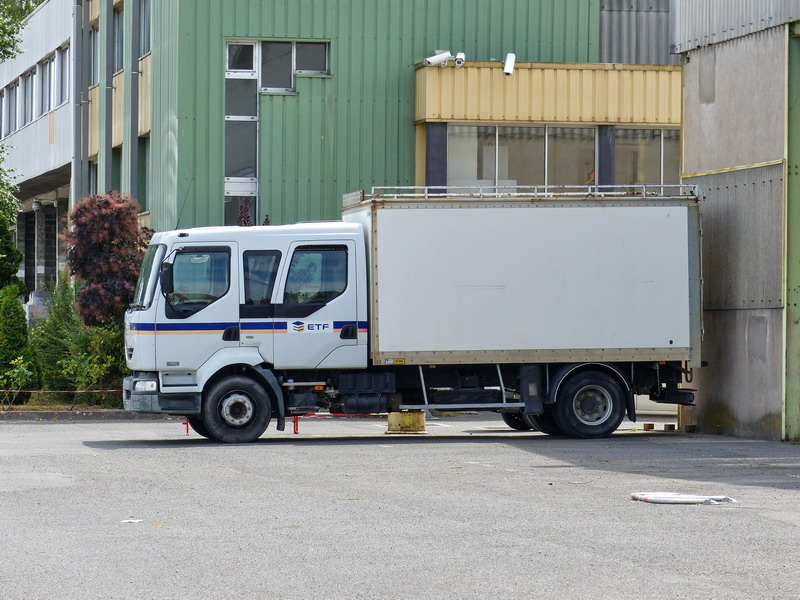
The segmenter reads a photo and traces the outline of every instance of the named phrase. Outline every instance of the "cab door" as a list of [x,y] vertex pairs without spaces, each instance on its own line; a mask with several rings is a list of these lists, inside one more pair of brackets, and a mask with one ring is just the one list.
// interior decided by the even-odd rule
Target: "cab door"
[[242,289],[241,296],[243,301],[239,308],[241,338],[240,343],[242,347],[256,347],[264,362],[274,364],[273,354],[274,350],[275,320],[274,290],[282,255],[279,249],[255,249],[244,251],[242,257],[242,269],[241,273]]
[[366,366],[366,351],[364,345],[358,346],[358,330],[356,249],[354,240],[335,240],[337,241],[292,242],[279,279],[274,310],[274,363],[277,368],[354,368]]
[[156,370],[162,373],[162,385],[166,387],[196,385],[196,370],[219,349],[238,346],[238,329],[239,293],[238,286],[231,286],[231,275],[238,265],[238,251],[235,243],[212,243],[187,244],[174,247],[164,260],[171,265],[173,283],[171,292],[159,295],[155,328],[156,340]]

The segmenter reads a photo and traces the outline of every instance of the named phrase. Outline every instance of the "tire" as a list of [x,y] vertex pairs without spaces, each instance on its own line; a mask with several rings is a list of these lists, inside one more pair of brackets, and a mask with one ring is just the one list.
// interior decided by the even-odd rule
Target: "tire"
[[618,427],[625,415],[625,393],[617,380],[607,373],[598,371],[581,371],[567,378],[559,390],[554,412],[555,423],[568,435],[581,438],[596,438],[609,437]]
[[258,439],[266,429],[272,416],[272,408],[266,389],[247,376],[229,376],[214,384],[205,395],[202,411],[202,421],[211,439],[228,443],[247,443]]
[[199,415],[192,415],[186,417],[189,424],[194,431],[199,435],[206,438],[211,438],[210,434],[204,423]]
[[502,419],[506,425],[515,430],[520,431],[528,431],[533,428],[527,421],[522,413],[512,413],[502,412],[501,415]]
[[556,422],[553,413],[546,410],[546,412],[533,416],[527,417],[531,423],[537,430],[549,435],[556,436],[564,436],[565,434],[563,430]]

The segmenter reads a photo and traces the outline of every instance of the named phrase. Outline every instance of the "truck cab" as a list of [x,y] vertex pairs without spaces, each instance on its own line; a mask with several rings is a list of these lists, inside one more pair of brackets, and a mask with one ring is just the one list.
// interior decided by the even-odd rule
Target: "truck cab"
[[[131,410],[192,416],[201,414],[202,394],[216,380],[236,373],[263,380],[274,380],[273,370],[353,369],[367,366],[366,295],[364,235],[361,226],[340,221],[286,226],[248,228],[246,236],[236,227],[201,228],[155,234],[147,251],[133,302],[126,314],[125,353],[133,375],[125,381],[125,407]],[[229,402],[229,420],[234,423],[258,408],[251,402]],[[261,381],[268,389],[278,381]]]

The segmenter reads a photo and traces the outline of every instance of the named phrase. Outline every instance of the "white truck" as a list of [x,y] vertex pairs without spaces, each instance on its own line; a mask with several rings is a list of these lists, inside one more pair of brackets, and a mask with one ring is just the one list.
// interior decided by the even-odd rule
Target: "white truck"
[[287,417],[317,412],[360,414],[418,410],[498,411],[510,427],[585,438],[609,436],[627,413],[635,421],[635,393],[663,403],[692,404],[693,392],[682,387],[700,364],[701,316],[700,212],[696,190],[689,186],[643,186],[608,191],[594,186],[580,188],[481,189],[379,188],[344,196],[342,221],[259,227],[210,227],[156,233],[146,253],[134,301],[126,314],[125,356],[132,373],[124,382],[124,407],[131,411],[185,415],[199,435],[225,442],[250,442],[261,436],[273,418],[282,431]]

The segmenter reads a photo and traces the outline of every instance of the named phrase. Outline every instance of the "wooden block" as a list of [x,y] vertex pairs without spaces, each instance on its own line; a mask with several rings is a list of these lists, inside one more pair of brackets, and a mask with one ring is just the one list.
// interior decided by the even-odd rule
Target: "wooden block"
[[665,423],[664,426],[664,431],[676,431],[676,424],[672,423]]
[[653,423],[643,423],[643,430],[646,431],[653,431],[655,428],[655,424]]

